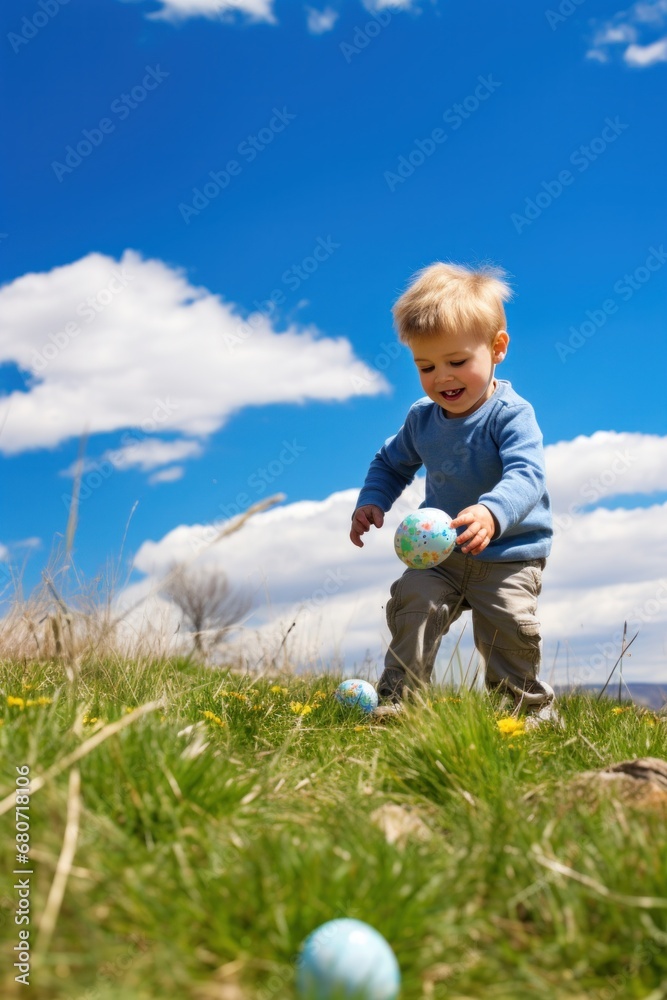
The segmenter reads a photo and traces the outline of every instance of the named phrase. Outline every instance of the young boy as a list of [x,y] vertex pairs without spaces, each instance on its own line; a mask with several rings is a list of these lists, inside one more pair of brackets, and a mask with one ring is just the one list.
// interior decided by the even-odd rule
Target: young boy
[[552,543],[552,517],[545,479],[542,437],[531,405],[514,391],[508,381],[495,379],[495,366],[505,359],[509,341],[503,304],[512,296],[501,269],[485,268],[474,271],[455,264],[437,263],[422,270],[392,309],[400,341],[410,348],[426,395],[413,404],[401,429],[381,447],[370,466],[353,515],[350,539],[363,548],[361,537],[373,525],[380,529],[389,510],[423,465],[426,471],[425,507],[437,507],[453,516],[452,526],[459,529],[455,551],[440,565],[429,569],[407,569],[391,587],[386,613],[391,639],[377,693],[386,704],[375,711],[381,714],[397,710],[407,691],[429,683],[441,639],[464,610],[472,610],[473,639],[485,665],[486,688],[502,690],[512,696],[515,708],[527,710],[533,725],[546,720],[559,722],[552,687],[538,679],[540,663],[540,625],[536,613],[542,573]]

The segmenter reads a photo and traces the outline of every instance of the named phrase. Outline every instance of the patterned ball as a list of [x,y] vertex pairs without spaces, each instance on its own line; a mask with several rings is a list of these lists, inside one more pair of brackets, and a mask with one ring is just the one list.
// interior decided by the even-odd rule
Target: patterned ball
[[301,1000],[331,1000],[353,996],[357,1000],[395,1000],[400,990],[400,970],[393,951],[383,936],[371,926],[357,919],[341,918],[324,923],[306,938],[297,962],[296,989]]
[[457,535],[456,530],[451,528],[451,517],[441,510],[433,508],[422,508],[406,516],[397,529],[394,538],[395,551],[399,558],[412,569],[423,569],[433,567],[443,562],[453,551]]
[[369,682],[359,679],[349,679],[342,682],[338,687],[335,693],[335,697],[338,702],[349,707],[356,706],[366,713],[370,713],[378,706],[378,696],[376,690]]

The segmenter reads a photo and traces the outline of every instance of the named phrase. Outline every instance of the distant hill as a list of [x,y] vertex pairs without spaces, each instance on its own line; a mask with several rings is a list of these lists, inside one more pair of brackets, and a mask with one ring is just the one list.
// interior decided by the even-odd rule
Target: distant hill
[[[661,684],[634,682],[629,682],[627,688],[623,686],[623,700],[628,700],[628,688],[632,696],[632,700],[637,704],[645,706],[658,711],[667,704],[667,683]],[[564,685],[555,686],[557,693],[567,693],[574,690],[583,690],[593,692],[599,692],[603,685],[586,684],[575,687]],[[604,697],[613,700],[617,700],[618,690],[618,680],[612,679],[605,692]]]

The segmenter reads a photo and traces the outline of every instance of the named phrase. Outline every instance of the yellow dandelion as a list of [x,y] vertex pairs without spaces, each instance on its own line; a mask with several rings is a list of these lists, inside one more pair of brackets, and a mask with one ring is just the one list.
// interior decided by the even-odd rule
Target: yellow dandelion
[[22,686],[23,690],[28,691],[35,689],[37,685],[33,684],[29,684],[23,681]]
[[232,698],[245,704],[249,704],[249,699],[247,695],[231,691],[233,692],[226,692],[220,695],[223,698]]
[[45,696],[41,696],[36,699],[29,699],[25,702],[27,707],[38,706],[44,706],[52,704],[52,699]]
[[225,722],[218,716],[213,713],[213,711],[205,710],[201,712],[205,718],[210,721],[220,726],[225,726]]
[[84,725],[94,725],[100,721],[99,717],[84,715],[82,720]]
[[631,711],[631,706],[624,707],[616,706],[611,711],[613,715],[618,715],[624,712]]
[[523,720],[508,717],[497,720],[497,726],[502,735],[513,737],[526,734]]
[[290,709],[292,712],[301,716],[304,716],[312,712],[312,706],[296,701],[292,701],[290,704]]
[[288,695],[288,688],[277,685],[272,685],[269,691],[274,694],[280,694],[284,696]]
[[319,699],[324,699],[327,697],[326,692],[325,692],[321,690],[316,690],[314,694],[314,698]]
[[11,696],[7,696],[7,703],[8,707],[16,707],[22,710],[25,708],[25,700],[21,697]]
[[354,731],[357,732],[365,731],[367,727],[360,725],[355,725],[354,727]]
[[134,711],[134,708],[132,707],[125,707],[123,711],[124,711],[124,714],[129,714]]

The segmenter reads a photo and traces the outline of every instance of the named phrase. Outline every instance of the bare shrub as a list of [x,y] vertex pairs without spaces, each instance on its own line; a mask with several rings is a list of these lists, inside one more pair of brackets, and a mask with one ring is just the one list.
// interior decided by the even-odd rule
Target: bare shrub
[[178,607],[183,617],[183,622],[193,638],[193,653],[204,658],[236,627],[250,608],[252,600],[246,593],[233,590],[225,574],[221,572],[176,565],[172,567],[167,576],[168,581],[161,591],[162,595]]

